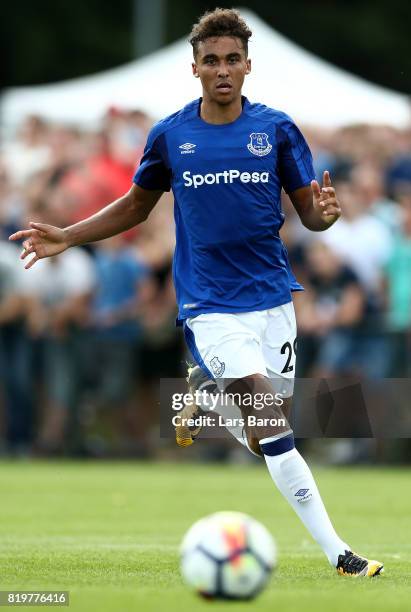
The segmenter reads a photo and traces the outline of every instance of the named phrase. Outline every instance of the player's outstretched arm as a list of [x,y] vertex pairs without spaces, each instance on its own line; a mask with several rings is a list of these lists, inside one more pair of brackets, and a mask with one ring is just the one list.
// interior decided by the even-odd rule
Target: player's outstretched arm
[[331,183],[330,173],[326,170],[323,175],[323,183],[322,188],[316,180],[311,181],[310,186],[300,188],[289,194],[291,200],[304,226],[313,231],[323,231],[329,228],[341,215],[341,210],[339,202],[336,196],[335,190]]
[[66,228],[60,228],[41,223],[30,223],[30,229],[21,230],[10,236],[10,240],[18,241],[23,240],[23,251],[20,258],[25,259],[30,255],[34,255],[25,265],[26,269],[30,268],[40,259],[58,254],[70,247],[104,239],[127,230],[145,220],[161,196],[163,191],[148,191],[134,184],[128,193],[90,217]]

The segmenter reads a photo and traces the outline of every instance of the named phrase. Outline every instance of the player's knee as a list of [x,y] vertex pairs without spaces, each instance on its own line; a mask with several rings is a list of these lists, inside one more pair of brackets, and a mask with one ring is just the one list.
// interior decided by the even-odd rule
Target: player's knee
[[252,393],[263,384],[269,383],[269,379],[265,376],[259,373],[255,373],[238,379],[226,380],[225,385],[225,391],[229,393],[233,393],[240,394],[248,393],[248,394]]

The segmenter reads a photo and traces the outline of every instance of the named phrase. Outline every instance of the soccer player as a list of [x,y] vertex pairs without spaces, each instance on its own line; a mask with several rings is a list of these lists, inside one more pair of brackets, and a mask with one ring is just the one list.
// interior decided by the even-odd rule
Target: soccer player
[[[202,96],[152,127],[131,191],[89,218],[63,229],[40,223],[31,223],[29,228],[11,236],[12,240],[24,239],[22,259],[31,256],[25,268],[29,268],[39,259],[57,254],[72,246],[100,240],[124,231],[145,220],[163,192],[172,189],[175,197],[176,246],[174,258],[174,274],[180,321],[184,326],[186,341],[199,367],[191,371],[189,382],[193,388],[209,380],[219,381],[219,387],[239,394],[239,409],[246,418],[250,413],[241,400],[247,396],[270,397],[274,391],[270,378],[281,382],[285,405],[263,405],[259,416],[282,418],[289,411],[295,362],[296,325],[291,292],[302,289],[293,276],[279,232],[284,220],[280,202],[281,188],[287,192],[303,224],[312,231],[323,231],[332,225],[342,213],[328,172],[324,172],[321,188],[314,176],[311,154],[303,136],[291,119],[284,113],[247,100],[241,93],[245,77],[252,70],[247,47],[252,32],[236,10],[217,9],[204,15],[194,27],[191,36],[194,58],[191,70],[202,86]],[[265,424],[245,427],[246,445],[255,453],[263,455],[272,479],[339,573],[354,576],[375,576],[383,570],[383,564],[360,557],[336,533],[330,521],[309,467],[294,446],[293,434],[286,420],[280,425],[272,418]],[[181,444],[192,442],[188,428],[182,425],[176,429]],[[302,104],[309,104],[309,95],[302,92]]]

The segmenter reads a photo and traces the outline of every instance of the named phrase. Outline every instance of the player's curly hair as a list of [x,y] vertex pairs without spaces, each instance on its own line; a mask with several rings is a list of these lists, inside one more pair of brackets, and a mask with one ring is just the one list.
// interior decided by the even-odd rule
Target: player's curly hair
[[196,57],[198,50],[198,44],[208,38],[213,37],[229,36],[238,38],[242,41],[244,50],[247,58],[248,52],[248,41],[252,34],[246,23],[237,10],[232,9],[216,8],[215,10],[204,13],[193,27],[191,32],[189,41],[193,48],[194,57]]

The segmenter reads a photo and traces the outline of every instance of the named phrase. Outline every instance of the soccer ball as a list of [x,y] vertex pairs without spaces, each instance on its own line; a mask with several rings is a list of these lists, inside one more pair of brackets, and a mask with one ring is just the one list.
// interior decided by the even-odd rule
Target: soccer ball
[[184,537],[181,547],[181,568],[183,576],[188,585],[205,598],[234,599],[252,599],[264,588],[276,563],[276,548],[272,537],[263,525],[248,515],[236,512],[219,512],[201,519],[192,526]]

